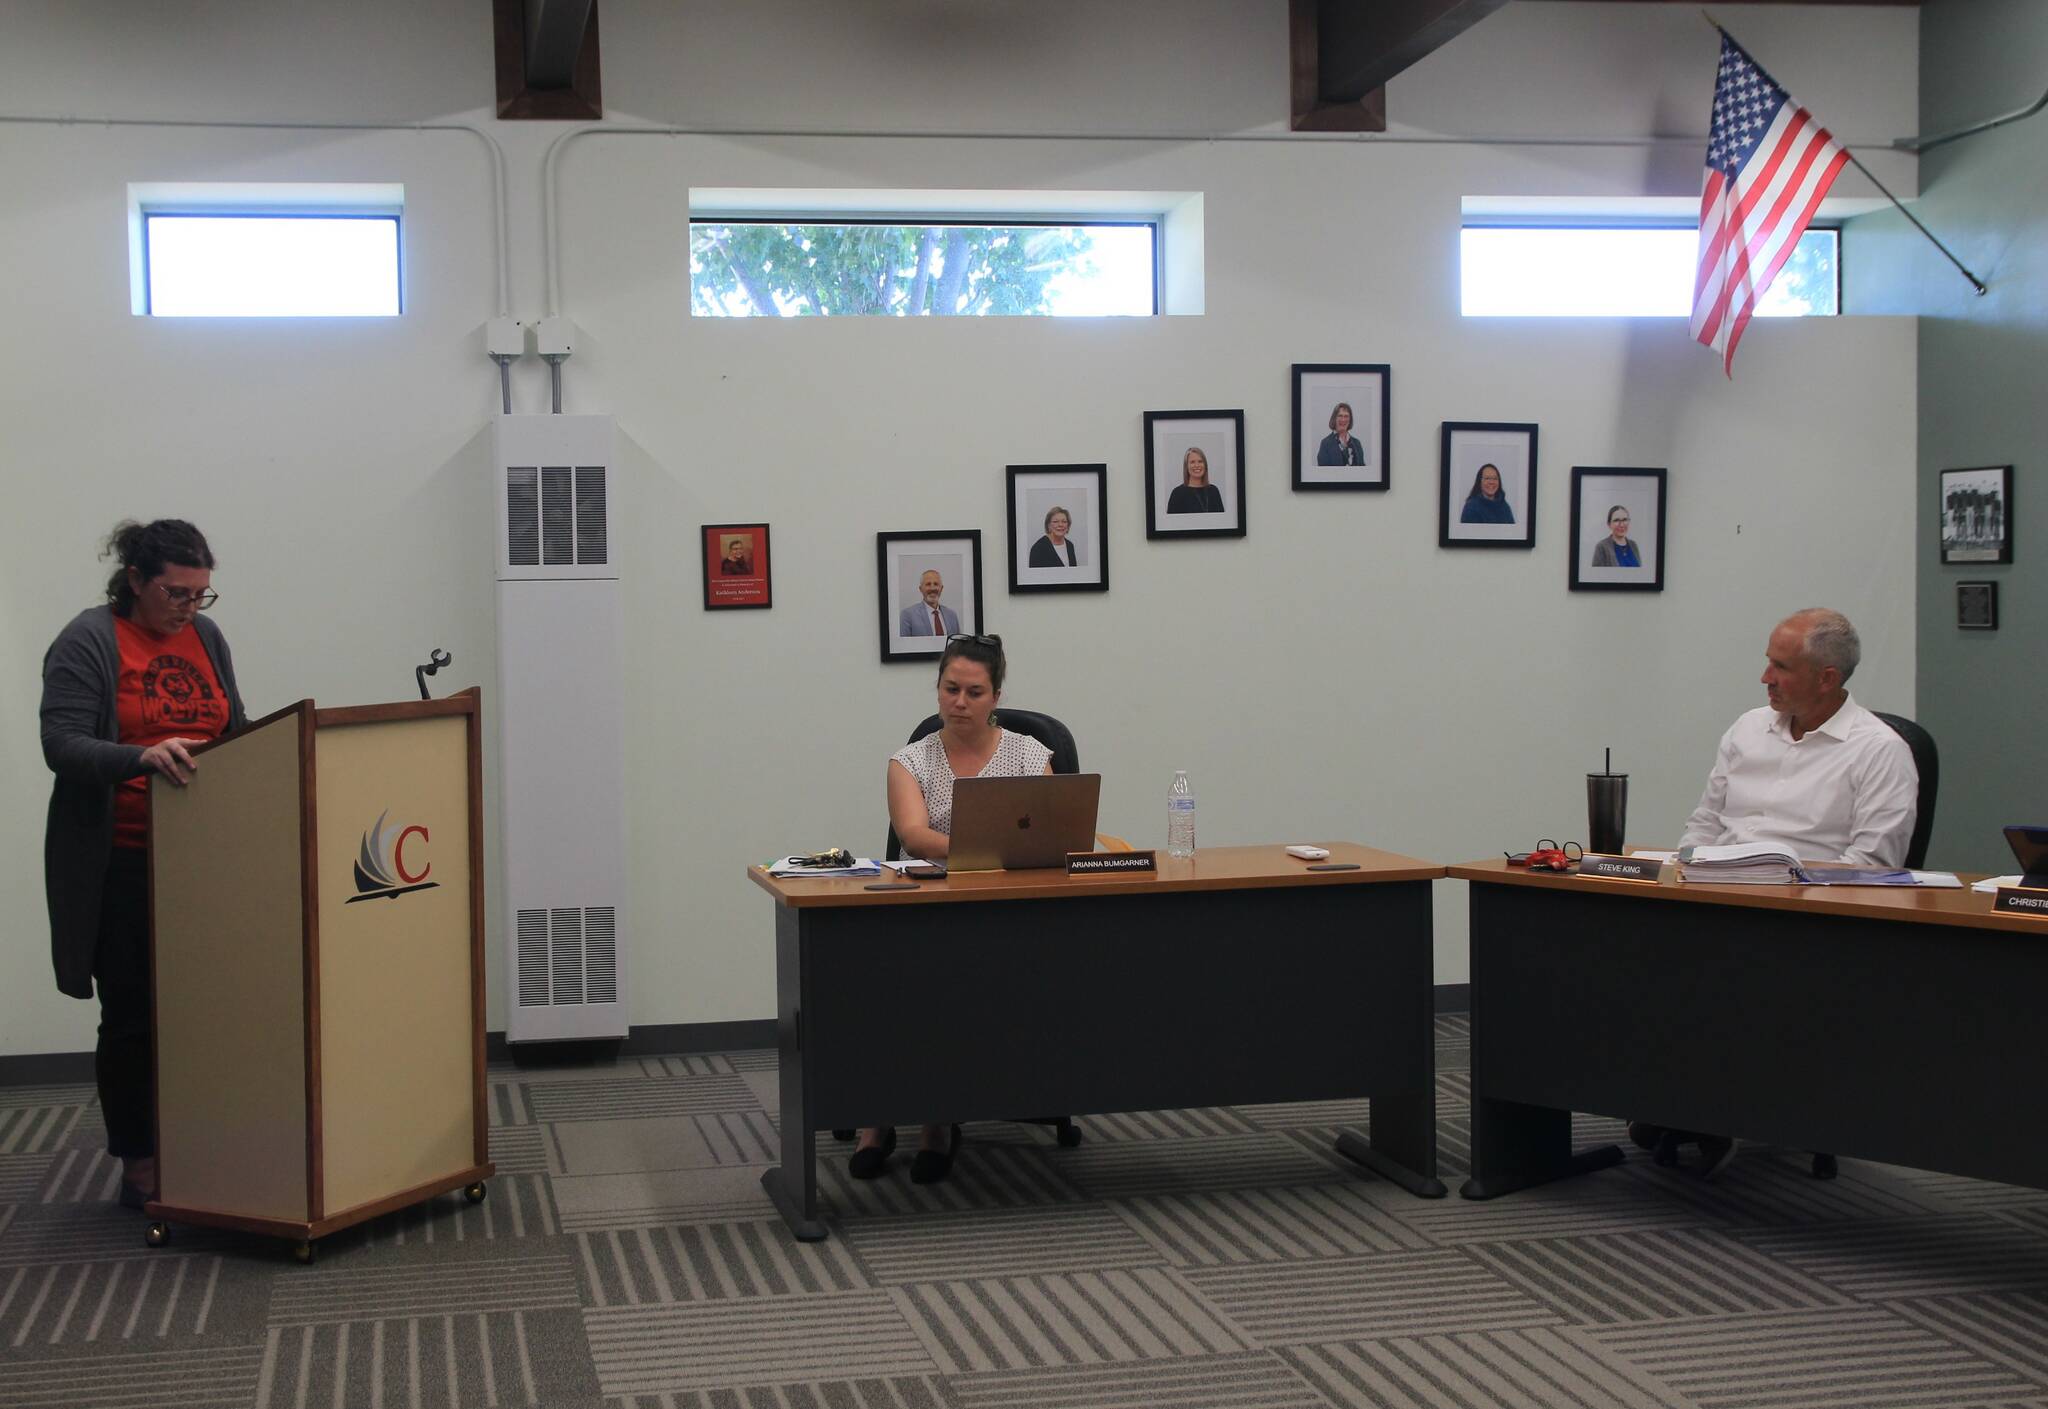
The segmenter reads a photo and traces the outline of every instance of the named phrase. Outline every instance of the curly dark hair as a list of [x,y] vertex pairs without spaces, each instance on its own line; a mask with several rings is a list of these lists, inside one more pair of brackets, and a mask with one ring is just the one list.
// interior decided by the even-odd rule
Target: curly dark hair
[[212,569],[216,563],[203,533],[190,522],[174,519],[160,519],[144,524],[134,520],[122,520],[107,536],[99,556],[103,559],[113,557],[119,564],[106,583],[106,597],[117,616],[131,616],[136,597],[128,579],[128,569],[135,569],[146,583],[157,578],[168,565]]

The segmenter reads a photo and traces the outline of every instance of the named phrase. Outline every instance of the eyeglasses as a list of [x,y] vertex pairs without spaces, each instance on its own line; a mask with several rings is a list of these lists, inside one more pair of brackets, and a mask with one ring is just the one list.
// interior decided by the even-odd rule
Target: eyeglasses
[[1002,647],[1002,639],[999,635],[955,633],[947,637],[946,643],[949,648],[953,643],[966,642],[985,648],[1000,651]]
[[191,589],[167,587],[160,583],[151,583],[153,587],[174,607],[191,606],[200,611],[208,611],[219,599],[219,594],[211,589],[202,589],[195,593]]

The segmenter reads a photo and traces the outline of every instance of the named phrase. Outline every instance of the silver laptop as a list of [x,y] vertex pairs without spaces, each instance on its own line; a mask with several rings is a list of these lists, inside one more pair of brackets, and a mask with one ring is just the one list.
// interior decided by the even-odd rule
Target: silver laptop
[[949,872],[1044,868],[1063,865],[1068,852],[1093,850],[1101,778],[1099,774],[1038,775],[1022,777],[956,779],[953,786],[953,807],[947,866]]

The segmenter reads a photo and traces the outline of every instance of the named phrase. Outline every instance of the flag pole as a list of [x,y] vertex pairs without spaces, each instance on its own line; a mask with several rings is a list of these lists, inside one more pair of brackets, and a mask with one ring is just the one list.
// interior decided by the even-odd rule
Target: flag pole
[[[1977,296],[1982,297],[1987,293],[1987,286],[1980,280],[1879,180],[1848,146],[1843,145],[1841,149],[1849,162],[1906,218],[1908,222],[1945,256],[1973,287]],[[1732,40],[1732,36],[1703,7],[1700,12],[1707,23],[1723,36]],[[1749,62],[1756,63],[1752,55]]]

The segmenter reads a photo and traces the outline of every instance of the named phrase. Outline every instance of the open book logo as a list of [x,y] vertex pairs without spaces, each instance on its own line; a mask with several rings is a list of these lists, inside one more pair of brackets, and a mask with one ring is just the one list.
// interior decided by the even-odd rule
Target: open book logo
[[418,824],[391,827],[387,809],[363,836],[354,868],[354,881],[358,892],[347,903],[374,898],[389,898],[439,886],[429,878],[433,863],[425,856],[430,837],[429,828]]

